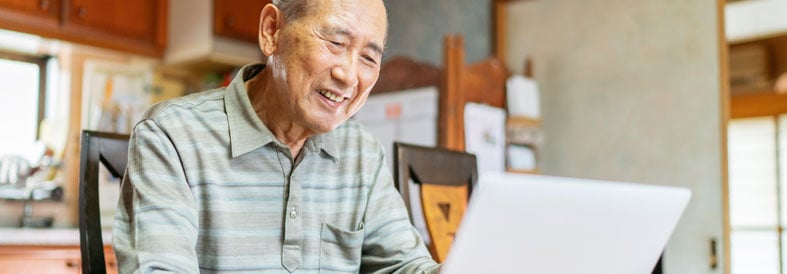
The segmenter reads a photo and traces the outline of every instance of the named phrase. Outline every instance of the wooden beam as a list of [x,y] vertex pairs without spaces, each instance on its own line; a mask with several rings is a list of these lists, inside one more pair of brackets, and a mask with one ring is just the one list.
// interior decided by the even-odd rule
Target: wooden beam
[[494,0],[493,3],[493,40],[494,56],[500,60],[504,62],[506,61],[507,51],[507,20],[506,11],[507,1],[503,0]]
[[507,3],[526,1],[524,0],[492,0],[493,31],[493,54],[496,58],[505,63],[507,55]]
[[773,92],[772,93],[768,93],[745,95],[732,96],[731,101],[731,108],[730,115],[732,119],[762,116],[769,116],[787,113],[787,94],[780,94]]
[[728,155],[727,149],[728,145],[727,132],[727,127],[731,112],[730,100],[729,61],[729,46],[726,39],[725,22],[725,0],[716,0],[717,28],[717,37],[719,69],[718,79],[719,83],[721,119],[720,120],[720,147],[722,207],[722,247],[721,254],[722,265],[718,264],[719,256],[719,252],[715,251],[718,246],[718,241],[710,241],[714,246],[714,256],[709,263],[714,268],[721,266],[724,274],[731,274],[731,253],[730,244],[731,240],[730,223],[730,207]]
[[444,42],[444,65],[442,83],[440,90],[439,110],[438,119],[438,145],[443,148],[458,150],[464,150],[464,143],[463,110],[465,99],[464,89],[460,85],[463,75],[463,71],[465,66],[464,59],[464,49],[462,36],[458,35],[450,35],[445,37]]

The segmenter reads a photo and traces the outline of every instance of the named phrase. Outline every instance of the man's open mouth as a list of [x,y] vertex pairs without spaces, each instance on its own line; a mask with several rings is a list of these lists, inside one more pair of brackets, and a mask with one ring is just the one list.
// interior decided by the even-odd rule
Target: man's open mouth
[[327,90],[319,90],[319,93],[325,97],[337,103],[342,102],[344,99],[345,98],[340,95],[335,94]]

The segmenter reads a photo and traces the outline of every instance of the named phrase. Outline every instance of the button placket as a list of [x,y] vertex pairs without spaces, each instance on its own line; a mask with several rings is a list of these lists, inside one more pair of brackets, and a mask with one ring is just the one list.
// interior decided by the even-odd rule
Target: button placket
[[302,261],[301,252],[303,237],[303,227],[302,218],[297,218],[299,214],[298,210],[302,205],[302,192],[301,185],[294,174],[294,169],[289,177],[288,198],[286,206],[289,216],[284,224],[284,241],[282,249],[282,263],[285,268],[291,272],[298,268]]

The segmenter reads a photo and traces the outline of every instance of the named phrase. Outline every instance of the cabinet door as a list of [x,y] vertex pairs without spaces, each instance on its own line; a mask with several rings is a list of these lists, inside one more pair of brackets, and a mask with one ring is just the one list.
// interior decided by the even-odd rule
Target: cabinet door
[[214,0],[214,32],[216,35],[249,41],[250,42],[257,43],[260,12],[265,5],[272,2],[269,0]]
[[115,257],[113,249],[111,245],[107,245],[104,247],[105,259],[107,274],[116,274],[118,273],[118,269],[116,257]]
[[0,28],[9,29],[26,32],[31,32],[54,31],[58,26],[60,20],[61,10],[61,0],[0,0]]
[[81,273],[80,256],[79,246],[0,246],[0,273],[39,273],[43,274],[52,273]]
[[[44,274],[51,273],[55,274],[70,273],[81,273],[80,246],[53,246],[21,245],[0,245],[0,274],[9,273],[29,273]],[[104,249],[105,254],[106,268],[108,274],[116,274],[118,273],[116,260],[111,245],[106,245]]]
[[64,31],[74,35],[78,40],[83,39],[88,43],[120,49],[129,49],[143,53],[155,52],[159,55],[164,46],[166,38],[166,16],[167,0],[162,0],[65,0]]

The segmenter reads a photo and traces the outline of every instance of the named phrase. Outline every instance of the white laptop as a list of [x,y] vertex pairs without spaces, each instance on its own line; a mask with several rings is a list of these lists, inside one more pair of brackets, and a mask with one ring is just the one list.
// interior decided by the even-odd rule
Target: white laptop
[[468,210],[458,230],[455,241],[440,274],[516,273],[539,274],[647,274],[651,273],[672,232],[679,220],[691,196],[690,190],[683,188],[534,175],[500,173],[483,175],[479,182],[479,186],[472,194]]

